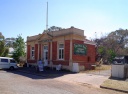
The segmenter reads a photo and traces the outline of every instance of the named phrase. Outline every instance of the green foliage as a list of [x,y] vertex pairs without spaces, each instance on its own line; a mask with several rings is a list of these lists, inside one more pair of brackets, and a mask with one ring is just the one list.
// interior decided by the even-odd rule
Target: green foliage
[[4,49],[4,52],[2,56],[4,57],[8,56],[9,50],[7,47]]
[[98,52],[101,56],[102,55],[105,53],[105,48],[103,46],[99,46],[101,47],[98,47]]
[[111,63],[116,56],[116,53],[111,49],[110,49],[107,51],[109,56],[109,60]]
[[4,41],[0,41],[0,56],[2,56],[4,52],[5,47],[4,46]]
[[17,39],[16,37],[16,42],[13,44],[15,44],[14,47],[14,51],[12,56],[18,63],[20,61],[20,57],[23,56],[25,56],[25,44],[24,40],[21,36],[20,34]]
[[50,26],[52,27],[48,28],[49,33],[51,31],[58,31],[62,29],[61,27],[54,26]]
[[9,50],[7,47],[5,47],[4,37],[0,31],[0,55],[1,57],[5,57],[8,56]]
[[111,62],[115,56],[126,55],[128,55],[128,48],[127,48],[128,46],[125,45],[128,44],[128,36],[127,38],[128,34],[128,30],[119,29],[119,30],[114,31],[105,36],[103,36],[99,39],[94,40],[97,44],[97,50],[98,54],[102,56],[103,57],[103,61],[106,60]]
[[0,31],[0,41],[4,40],[4,37]]
[[15,48],[14,47],[14,43],[16,39],[17,38],[5,38],[5,41],[6,45],[4,46],[9,47]]

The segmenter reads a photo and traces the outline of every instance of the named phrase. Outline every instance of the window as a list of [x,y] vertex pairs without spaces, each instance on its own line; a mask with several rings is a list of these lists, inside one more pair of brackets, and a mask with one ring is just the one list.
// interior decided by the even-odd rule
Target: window
[[8,63],[8,59],[1,59],[1,62],[5,62]]
[[35,49],[36,48],[32,47],[31,52],[31,58],[34,59],[35,53]]
[[15,60],[11,59],[10,62],[11,63],[16,63]]
[[44,46],[44,50],[48,50],[48,46]]
[[59,59],[64,59],[64,44],[59,44]]

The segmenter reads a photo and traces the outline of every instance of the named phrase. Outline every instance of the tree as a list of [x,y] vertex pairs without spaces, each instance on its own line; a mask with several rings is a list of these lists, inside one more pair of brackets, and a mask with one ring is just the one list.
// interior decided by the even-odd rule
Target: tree
[[109,49],[111,50],[108,50],[107,54],[109,55],[109,59],[108,57],[109,62],[112,62],[116,55],[116,54],[113,50]]
[[62,29],[61,27],[54,26],[50,26],[52,27],[48,28],[48,32],[54,31],[58,31]]
[[8,56],[9,51],[8,47],[5,47],[5,44],[4,37],[0,31],[0,56],[4,57],[7,56]]
[[48,27],[48,31],[58,31],[62,29],[61,27],[53,26],[49,28]]
[[2,56],[4,57],[8,56],[9,50],[9,48],[5,47],[4,52]]
[[16,39],[17,38],[5,38],[4,42],[5,40],[5,46],[8,47],[12,47],[13,48],[14,47],[14,43]]
[[18,35],[18,37],[17,37],[15,42],[14,45],[14,51],[12,56],[19,64],[20,60],[20,57],[24,57],[25,55],[25,44],[24,39],[20,36],[22,35]]
[[98,48],[97,52],[101,55],[102,55],[103,59],[108,61],[112,62],[113,58],[116,56],[124,55],[128,55],[128,44],[127,46],[128,42],[128,30],[119,29],[119,30],[114,31],[110,33],[105,37],[99,38],[101,39],[97,39],[93,40],[97,43],[97,50]]
[[0,56],[2,56],[4,52],[5,48],[4,45],[4,41],[2,39],[0,42]]
[[4,37],[0,31],[0,40],[4,40]]

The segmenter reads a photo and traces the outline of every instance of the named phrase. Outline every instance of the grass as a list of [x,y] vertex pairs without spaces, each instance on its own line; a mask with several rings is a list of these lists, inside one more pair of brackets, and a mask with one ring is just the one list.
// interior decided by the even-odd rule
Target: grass
[[109,79],[105,81],[101,86],[102,87],[114,89],[116,90],[128,92],[128,82],[127,81],[119,80],[115,80]]
[[102,66],[98,66],[94,69],[97,70],[107,70],[111,69],[111,65],[100,65]]
[[100,70],[100,71],[105,70],[110,70],[111,69],[111,65],[102,65],[100,66],[96,66],[94,70],[88,70],[82,71],[79,73],[91,72],[96,72]]

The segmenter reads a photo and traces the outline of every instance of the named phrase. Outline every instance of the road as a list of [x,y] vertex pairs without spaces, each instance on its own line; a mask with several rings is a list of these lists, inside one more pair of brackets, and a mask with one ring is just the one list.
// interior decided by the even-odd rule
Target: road
[[104,89],[102,89],[90,86],[77,84],[78,83],[73,83],[62,81],[52,78],[48,79],[43,77],[29,74],[17,72],[18,71],[12,72],[11,72],[0,70],[0,94],[127,94],[125,93],[120,92]]

